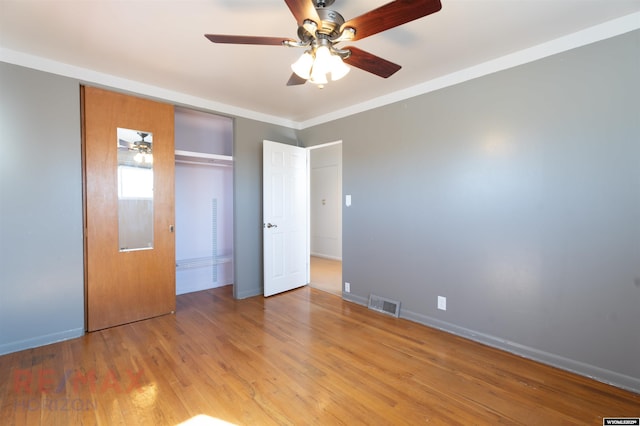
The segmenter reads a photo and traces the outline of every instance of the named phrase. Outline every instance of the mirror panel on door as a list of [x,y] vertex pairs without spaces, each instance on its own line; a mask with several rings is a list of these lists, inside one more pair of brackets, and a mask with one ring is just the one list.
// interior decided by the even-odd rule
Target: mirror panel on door
[[153,154],[152,149],[153,137],[152,132],[121,128],[117,128],[117,139],[118,161],[117,165],[118,187],[118,225],[119,251],[128,251],[152,249],[154,244],[153,238],[154,234],[153,225],[153,192],[154,188],[153,167]]

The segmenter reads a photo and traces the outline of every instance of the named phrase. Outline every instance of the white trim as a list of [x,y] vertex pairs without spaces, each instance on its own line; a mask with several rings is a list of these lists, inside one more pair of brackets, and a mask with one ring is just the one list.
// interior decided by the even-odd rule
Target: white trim
[[181,164],[189,164],[213,166],[224,167],[233,167],[233,156],[214,154],[180,150],[175,150],[175,162]]
[[225,167],[229,168],[234,166],[232,164],[209,162],[203,160],[199,161],[195,160],[193,161],[176,158],[175,161],[176,164],[202,165],[204,166],[215,167]]
[[225,161],[233,161],[233,157],[231,156],[218,154],[214,154],[198,152],[182,150],[175,150],[175,156],[183,156],[190,157],[207,159]]
[[309,254],[312,257],[316,257],[324,259],[338,261],[342,261],[342,257],[332,256],[320,253],[315,253],[313,252]]
[[0,345],[0,355],[3,355],[42,346],[80,337],[85,333],[84,328],[74,328],[74,329],[37,336],[19,341],[9,342],[10,343]]
[[[342,257],[331,256],[323,254],[315,253],[311,253],[311,219],[310,215],[311,211],[311,173],[310,156],[311,150],[322,148],[324,148],[335,145],[342,144],[344,140],[336,140],[338,141],[329,142],[311,146],[305,148],[307,151],[308,168],[307,173],[307,208],[308,215],[307,224],[307,243],[309,256],[321,257],[326,259],[342,261]],[[310,260],[309,258],[308,281],[311,282],[311,273]],[[340,228],[343,229],[344,220],[342,216]],[[342,244],[343,235],[340,235],[340,241]],[[341,192],[343,188],[341,184]]]
[[579,47],[629,32],[640,28],[640,11],[632,14],[597,25],[575,33],[517,52],[458,71],[420,84],[415,86],[367,101],[299,123],[299,130],[335,120],[417,96],[486,75],[527,63]]
[[151,85],[23,53],[0,47],[0,61],[74,78],[86,83],[106,86],[135,93],[234,116],[242,117],[300,130],[427,93],[446,87],[533,61],[632,31],[640,28],[640,12],[636,12],[521,51],[492,60],[383,96],[301,122],[296,122],[291,120],[193,96]]
[[96,85],[113,88],[168,101],[174,103],[187,105],[218,113],[241,117],[274,124],[296,129],[298,123],[279,117],[258,112],[186,94],[100,72],[95,71],[20,52],[5,48],[0,48],[0,61],[9,63],[80,80],[81,84]]
[[[640,379],[613,371],[544,351],[528,346],[462,327],[453,324],[430,316],[406,310],[402,310],[399,317],[455,335],[529,359],[602,382],[608,384],[637,393],[640,392]],[[342,296],[347,300],[360,303],[362,298],[354,299],[350,294],[349,298]]]
[[[507,352],[570,372],[637,393],[640,392],[640,379],[564,357],[510,341],[455,325],[430,316],[403,309],[399,312],[401,318],[436,329]],[[342,298],[347,301],[367,307],[368,298],[349,293],[342,292]]]
[[340,141],[331,142],[317,145],[306,147],[307,150],[311,150],[321,148],[325,148],[329,146],[340,144],[342,144],[342,140],[338,140]]

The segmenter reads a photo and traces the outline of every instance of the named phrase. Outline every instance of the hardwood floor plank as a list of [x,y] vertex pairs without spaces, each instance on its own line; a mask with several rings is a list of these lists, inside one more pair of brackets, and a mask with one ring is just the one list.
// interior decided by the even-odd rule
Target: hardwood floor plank
[[343,300],[331,294],[307,287],[269,298],[233,299],[230,286],[178,296],[176,315],[168,315],[88,334],[80,338],[0,357],[0,419],[7,425],[176,425],[200,415],[238,425],[417,424],[601,425],[603,416],[640,417],[640,395],[619,389],[402,319],[389,317]]

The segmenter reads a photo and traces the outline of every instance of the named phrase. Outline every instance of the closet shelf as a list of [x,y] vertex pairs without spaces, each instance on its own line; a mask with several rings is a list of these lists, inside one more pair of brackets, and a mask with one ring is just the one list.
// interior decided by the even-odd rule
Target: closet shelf
[[222,256],[214,256],[195,258],[184,259],[176,260],[176,269],[181,270],[208,267],[229,263],[233,261],[232,255],[224,255]]
[[233,157],[226,155],[204,153],[180,150],[175,150],[175,159],[176,163],[195,164],[218,166],[233,166]]

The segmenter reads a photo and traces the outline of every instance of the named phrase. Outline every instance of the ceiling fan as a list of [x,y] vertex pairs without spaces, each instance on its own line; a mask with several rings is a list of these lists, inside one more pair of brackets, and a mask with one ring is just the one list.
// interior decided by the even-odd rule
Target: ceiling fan
[[151,153],[152,149],[152,142],[144,140],[150,134],[146,132],[136,132],[141,139],[140,141],[135,141],[131,142],[121,138],[118,139],[118,147],[124,150],[142,152],[147,153]]
[[349,70],[345,63],[387,79],[401,68],[401,66],[352,46],[342,48],[336,47],[337,43],[356,41],[439,11],[442,7],[440,0],[399,0],[393,1],[350,20],[346,21],[340,13],[330,8],[335,0],[284,0],[298,24],[298,41],[289,38],[239,35],[205,34],[206,38],[215,43],[262,45],[279,45],[306,48],[305,52],[291,67],[294,72],[287,83],[288,86],[304,84],[308,80],[322,88],[330,80],[336,80],[343,77]]
[[[123,138],[123,137],[131,139],[131,136],[123,134],[118,140],[118,148],[119,152],[118,157],[119,165],[124,165],[148,168],[150,168],[153,162],[152,141],[146,141],[145,138],[151,135],[150,133],[136,131],[137,135],[142,139],[138,141],[129,141]],[[125,152],[132,152],[126,156]],[[117,130],[120,137],[120,129]],[[131,158],[133,159],[134,163],[131,163]],[[119,154],[124,153],[124,157]]]

